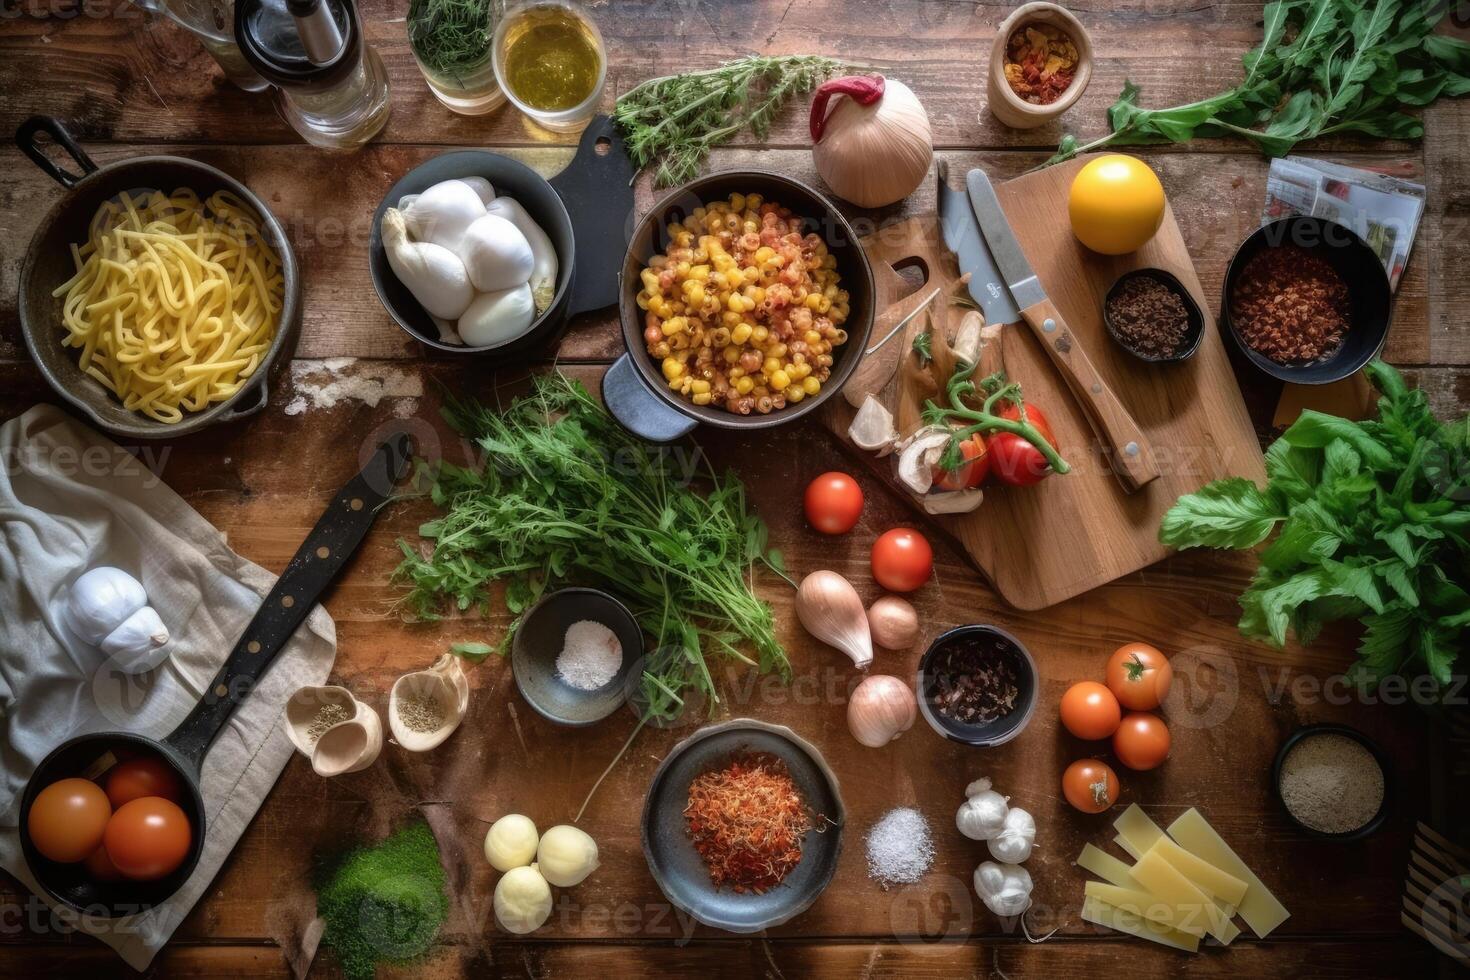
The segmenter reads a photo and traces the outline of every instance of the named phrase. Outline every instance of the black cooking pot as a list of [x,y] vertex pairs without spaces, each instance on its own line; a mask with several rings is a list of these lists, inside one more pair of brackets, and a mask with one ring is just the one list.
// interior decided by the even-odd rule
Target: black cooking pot
[[[380,445],[361,472],[340,490],[265,599],[199,703],[171,734],[160,741],[129,732],[101,732],[74,737],[49,753],[29,776],[18,817],[22,851],[35,881],[51,898],[88,915],[117,918],[140,913],[168,899],[190,878],[202,853],[206,830],[206,816],[200,784],[204,757],[236,706],[245,699],[365,537],[381,507],[390,500],[394,485],[407,469],[412,449],[409,436],[399,432]],[[110,757],[153,756],[173,770],[187,795],[179,802],[192,828],[190,851],[175,872],[154,881],[94,881],[82,863],[57,863],[46,858],[36,849],[29,833],[29,814],[37,794],[61,778],[99,775]]]
[[[874,320],[874,286],[870,266],[856,232],[830,201],[800,181],[772,172],[745,170],[710,174],[680,187],[650,210],[634,230],[621,271],[620,317],[627,351],[608,370],[602,382],[603,403],[626,428],[647,441],[668,442],[683,436],[700,423],[731,429],[760,429],[788,423],[813,412],[841,389],[865,350]],[[850,310],[846,323],[847,343],[835,349],[831,373],[818,394],[768,414],[739,415],[714,406],[698,406],[671,390],[662,376],[660,364],[647,352],[643,338],[644,313],[635,302],[641,287],[640,274],[651,258],[668,248],[668,225],[684,220],[695,208],[738,194],[760,194],[765,201],[780,204],[805,219],[807,230],[821,236],[836,259],[841,287],[849,292]]]
[[[549,181],[519,161],[487,151],[469,150],[441,154],[408,172],[389,191],[374,213],[370,243],[370,272],[374,287],[387,312],[410,336],[428,346],[447,353],[492,355],[508,360],[523,357],[556,341],[572,316],[611,305],[617,300],[617,264],[633,210],[632,181],[636,173],[614,124],[607,116],[598,116],[584,131],[576,154],[567,167]],[[380,224],[383,213],[407,195],[420,193],[439,182],[472,176],[484,177],[492,184],[497,194],[514,198],[549,236],[558,256],[557,288],[551,304],[524,333],[495,345],[475,347],[441,341],[438,326],[391,270],[381,241]]]
[[[296,257],[283,228],[262,201],[239,181],[207,164],[176,156],[141,156],[98,167],[57,118],[36,116],[24,121],[14,137],[19,148],[44,172],[67,190],[41,221],[22,262],[19,280],[18,309],[22,334],[29,353],[54,391],[98,428],[120,438],[155,439],[186,435],[214,424],[237,420],[257,413],[267,404],[269,382],[287,366],[301,329],[301,285]],[[101,204],[128,190],[154,189],[167,193],[182,186],[193,190],[202,200],[221,190],[235,194],[259,214],[261,232],[280,258],[284,283],[282,309],[272,344],[255,372],[232,397],[202,411],[189,413],[178,423],[163,423],[125,408],[117,398],[78,366],[78,350],[62,346],[61,299],[51,293],[76,273],[70,246],[86,242],[92,219]],[[73,173],[51,161],[37,139],[44,132],[67,152],[83,173]]]

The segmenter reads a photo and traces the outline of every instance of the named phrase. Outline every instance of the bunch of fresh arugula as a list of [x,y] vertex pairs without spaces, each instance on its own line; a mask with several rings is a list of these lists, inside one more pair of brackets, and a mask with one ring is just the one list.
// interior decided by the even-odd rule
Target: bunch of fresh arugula
[[1111,133],[1081,146],[1071,134],[1065,137],[1050,164],[1111,144],[1183,143],[1195,137],[1239,137],[1253,142],[1267,156],[1284,156],[1299,142],[1336,133],[1354,133],[1383,138],[1416,139],[1423,136],[1423,122],[1403,109],[1426,106],[1439,97],[1470,94],[1470,43],[1432,33],[1449,8],[1437,0],[1280,0],[1264,6],[1262,43],[1244,56],[1245,77],[1236,87],[1197,102],[1161,109],[1145,109],[1138,104],[1139,88],[1129,80],[1108,113]]
[[[492,583],[504,580],[506,607],[517,617],[499,648],[507,651],[521,614],[549,590],[568,584],[596,584],[622,597],[653,642],[637,700],[645,720],[669,720],[678,714],[690,689],[719,700],[705,652],[722,654],[751,665],[789,675],[789,661],[774,633],[771,608],[752,593],[754,566],[760,562],[785,577],[779,553],[767,547],[767,527],[748,509],[743,485],[733,474],[717,475],[703,456],[692,457],[639,441],[617,423],[580,383],[553,372],[536,378],[532,392],[500,412],[469,401],[450,401],[443,413],[455,430],[473,440],[486,457],[479,468],[419,464],[433,502],[445,512],[419,529],[431,547],[426,551],[400,540],[403,557],[394,578],[411,586],[405,606],[420,618],[436,618],[445,606],[489,611]],[[470,643],[457,649],[462,655],[484,656],[495,649]],[[700,463],[710,490],[698,494],[691,482]],[[755,648],[757,661],[740,649],[745,643]]]
[[1290,629],[1301,643],[1310,643],[1328,621],[1360,617],[1364,626],[1354,678],[1370,685],[1392,674],[1426,671],[1441,686],[1449,684],[1458,653],[1470,640],[1470,419],[1443,424],[1432,416],[1422,391],[1409,389],[1395,368],[1375,360],[1364,371],[1380,394],[1378,420],[1358,422],[1307,410],[1266,452],[1267,484],[1263,491],[1244,477],[1219,480],[1179,500],[1164,517],[1159,540],[1174,547],[1253,548],[1277,531],[1275,539],[1260,554],[1260,565],[1241,599],[1241,632],[1282,646]]

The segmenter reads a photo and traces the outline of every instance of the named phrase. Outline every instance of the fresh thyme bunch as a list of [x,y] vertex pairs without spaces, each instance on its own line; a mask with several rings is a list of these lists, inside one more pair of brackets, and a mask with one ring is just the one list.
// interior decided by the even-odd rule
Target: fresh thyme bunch
[[671,186],[692,179],[712,148],[728,141],[738,132],[748,127],[758,140],[765,137],[776,114],[792,96],[806,93],[845,66],[840,60],[819,56],[796,55],[767,57],[752,56],[730,61],[712,69],[649,79],[618,98],[613,116],[623,130],[631,158],[641,168],[661,157],[654,178],[655,187]]
[[437,74],[456,78],[472,69],[479,68],[488,61],[499,0],[409,0],[407,16],[407,31],[412,48],[426,67]]

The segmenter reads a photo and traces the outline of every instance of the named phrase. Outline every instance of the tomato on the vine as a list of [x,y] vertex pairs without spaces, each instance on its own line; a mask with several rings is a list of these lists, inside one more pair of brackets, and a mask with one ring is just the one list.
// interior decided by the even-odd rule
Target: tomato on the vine
[[[1013,486],[1029,486],[1038,483],[1050,473],[1049,465],[1044,455],[1028,441],[1013,433],[998,430],[990,435],[988,442],[991,459],[991,469],[1002,483]],[[1026,419],[1052,448],[1057,448],[1057,442],[1044,411],[1028,402],[1025,406]],[[1015,403],[1009,401],[999,410],[1000,417],[1014,421],[1021,419],[1021,411]]]
[[936,488],[943,491],[956,491],[977,488],[983,483],[990,470],[990,457],[986,441],[979,432],[959,443],[963,461],[952,470],[946,470],[936,465],[933,469],[933,477]]

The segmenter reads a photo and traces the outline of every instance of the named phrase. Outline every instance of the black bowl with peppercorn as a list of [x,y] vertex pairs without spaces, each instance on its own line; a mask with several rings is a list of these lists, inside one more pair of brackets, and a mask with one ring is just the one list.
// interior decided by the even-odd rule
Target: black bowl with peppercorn
[[1257,229],[1240,245],[1227,270],[1222,297],[1222,322],[1245,357],[1263,372],[1284,382],[1326,385],[1354,374],[1376,355],[1385,342],[1391,317],[1392,295],[1387,273],[1375,252],[1351,229],[1319,217],[1298,215],[1278,219]]
[[1105,325],[1111,338],[1130,354],[1146,362],[1158,363],[1183,361],[1195,353],[1203,337],[1204,319],[1199,305],[1175,276],[1163,270],[1150,268],[1130,271],[1119,277],[1107,293],[1103,309]]
[[926,721],[938,734],[964,744],[983,747],[1000,745],[1016,737],[1028,723],[1037,703],[1039,682],[1035,661],[1017,638],[997,627],[977,624],[955,627],[936,638],[922,657],[918,669],[919,708]]

